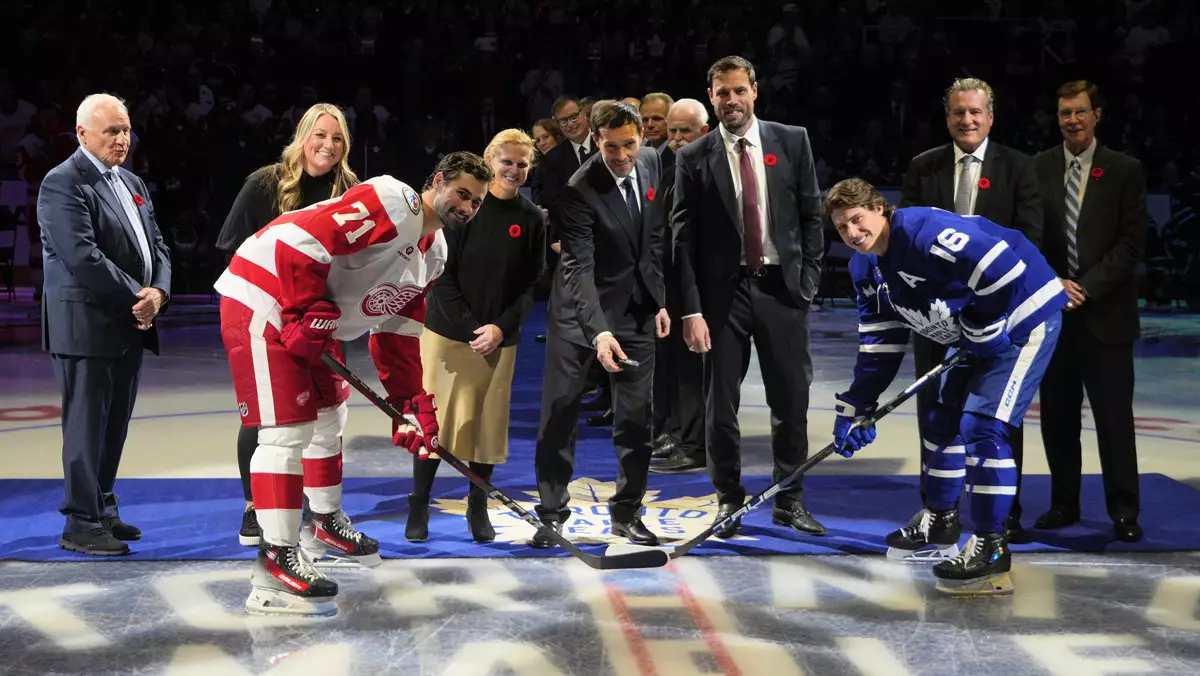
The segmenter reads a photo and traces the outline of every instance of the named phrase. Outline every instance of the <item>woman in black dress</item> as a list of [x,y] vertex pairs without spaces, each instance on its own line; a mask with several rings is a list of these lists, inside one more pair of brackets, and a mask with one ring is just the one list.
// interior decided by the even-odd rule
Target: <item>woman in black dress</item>
[[[482,207],[466,226],[444,229],[449,254],[444,273],[430,289],[421,346],[424,390],[435,395],[441,439],[456,457],[468,463],[475,473],[488,480],[495,466],[507,460],[510,398],[520,327],[532,306],[534,290],[545,264],[545,229],[541,210],[518,192],[534,162],[534,141],[520,129],[508,129],[496,134],[483,154],[495,173]],[[405,538],[418,543],[428,538],[428,506],[434,477],[440,462],[434,455],[423,461],[414,455],[414,483]],[[473,540],[490,543],[496,536],[488,515],[486,494],[472,483],[467,502],[467,521]]]
[[[339,107],[326,103],[317,103],[308,109],[298,123],[293,138],[283,151],[279,162],[262,167],[249,175],[230,209],[216,244],[230,258],[243,242],[283,213],[304,208],[317,202],[339,196],[360,181],[346,162],[351,146],[347,122]],[[246,504],[239,536],[240,544],[247,546],[259,546],[261,534],[256,518],[250,487],[250,461],[258,444],[256,428],[240,427],[237,442],[239,468]]]

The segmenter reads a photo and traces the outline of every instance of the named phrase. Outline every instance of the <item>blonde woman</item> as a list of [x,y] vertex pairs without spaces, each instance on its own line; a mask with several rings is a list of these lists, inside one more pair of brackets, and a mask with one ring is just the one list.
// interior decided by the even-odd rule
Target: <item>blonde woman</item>
[[[350,138],[346,119],[339,107],[326,103],[317,103],[310,107],[301,118],[292,139],[282,152],[280,161],[260,168],[249,175],[234,202],[218,237],[217,247],[231,256],[245,240],[284,212],[300,209],[320,201],[339,196],[360,181],[347,163],[350,150]],[[239,536],[240,544],[247,546],[258,546],[261,538],[250,487],[250,460],[258,444],[256,428],[240,427],[237,444],[239,468],[246,504]]]
[[[517,191],[527,178],[534,161],[534,141],[522,130],[508,128],[494,136],[483,154],[494,173],[488,195],[475,218],[462,227],[444,229],[449,254],[444,273],[430,289],[421,344],[424,389],[437,399],[440,437],[449,450],[486,480],[491,477],[494,466],[507,460],[510,396],[520,327],[533,303],[533,292],[545,262],[545,231],[541,210]],[[414,455],[414,488],[409,497],[410,508],[405,537],[414,542],[427,541],[430,492],[440,461],[433,456],[423,460]],[[496,536],[488,515],[486,494],[472,483],[468,497],[467,520],[471,535],[476,542],[491,542]]]

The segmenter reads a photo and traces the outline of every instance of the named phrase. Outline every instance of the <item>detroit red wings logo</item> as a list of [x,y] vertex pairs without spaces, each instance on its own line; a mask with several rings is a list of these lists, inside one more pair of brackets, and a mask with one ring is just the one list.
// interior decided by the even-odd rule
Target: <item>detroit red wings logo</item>
[[370,317],[376,317],[399,314],[409,302],[421,294],[422,290],[419,286],[406,284],[402,286],[398,286],[390,282],[385,282],[367,291],[361,303],[361,311],[363,315]]

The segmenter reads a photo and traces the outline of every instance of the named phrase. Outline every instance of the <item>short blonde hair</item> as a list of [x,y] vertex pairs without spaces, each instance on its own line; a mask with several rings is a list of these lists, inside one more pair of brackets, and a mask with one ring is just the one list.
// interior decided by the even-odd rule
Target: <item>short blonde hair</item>
[[529,149],[531,158],[531,165],[535,160],[537,153],[534,141],[525,131],[515,128],[509,128],[498,132],[488,144],[483,153],[483,159],[488,163],[497,154],[502,146],[511,144],[523,146]]

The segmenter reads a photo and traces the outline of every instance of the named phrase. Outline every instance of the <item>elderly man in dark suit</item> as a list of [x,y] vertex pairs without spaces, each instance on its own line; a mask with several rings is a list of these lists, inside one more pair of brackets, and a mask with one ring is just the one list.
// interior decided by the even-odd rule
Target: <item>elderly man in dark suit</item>
[[[709,95],[719,127],[678,151],[672,216],[676,239],[675,264],[680,280],[684,337],[690,349],[705,354],[704,381],[708,469],[719,499],[718,521],[742,506],[746,494],[741,482],[739,410],[741,385],[750,360],[751,338],[758,355],[767,402],[774,420],[771,439],[776,481],[789,474],[808,457],[807,413],[813,372],[808,333],[809,306],[819,285],[823,253],[822,204],[807,130],[759,119],[753,113],[758,89],[753,65],[742,57],[732,56],[717,60],[708,70]],[[773,521],[809,534],[823,535],[826,529],[810,515],[803,502],[800,481],[776,494]],[[731,537],[741,524],[733,522],[716,535]]]
[[1118,539],[1131,543],[1141,540],[1139,484],[1133,410],[1134,376],[1133,345],[1140,335],[1137,268],[1143,254],[1147,222],[1145,177],[1140,161],[1099,144],[1094,136],[1103,111],[1097,87],[1087,81],[1066,82],[1058,91],[1057,116],[1064,143],[1039,153],[1034,160],[1045,208],[1045,256],[1059,275],[1070,299],[1063,317],[1062,335],[1040,388],[1042,435],[1051,474],[1051,508],[1034,523],[1038,529],[1060,528],[1080,520],[1081,460],[1081,409],[1085,388],[1095,422],[1108,512]]
[[[994,119],[994,91],[985,81],[975,78],[956,79],[946,91],[944,102],[946,125],[952,141],[923,152],[911,161],[904,177],[899,207],[920,206],[935,207],[963,215],[977,215],[1002,226],[1019,230],[1037,247],[1042,243],[1042,206],[1035,173],[1029,156],[990,140],[990,132]],[[966,476],[946,477],[928,473],[931,443],[926,443],[927,418],[937,402],[937,388],[925,388],[917,395],[919,440],[922,460],[922,499],[929,481],[951,481],[961,485]],[[1005,526],[1011,542],[1027,541],[1020,523],[1021,510],[1019,500],[1021,470],[1023,463],[1023,427],[1010,436],[1014,460],[1017,466],[1017,494]],[[948,347],[914,333],[912,339],[916,374],[923,374],[945,359]]]
[[59,546],[91,555],[128,555],[127,541],[140,539],[141,531],[121,520],[113,488],[136,396],[144,348],[159,352],[155,319],[169,295],[171,266],[145,183],[122,167],[130,148],[130,121],[124,102],[105,93],[87,96],[78,109],[76,130],[81,149],[48,173],[41,185],[37,205],[45,274],[45,293],[42,301],[43,347],[51,353],[53,369],[62,394],[63,459],[66,497],[60,509],[67,519]]
[[[549,305],[546,362],[535,464],[540,500],[536,511],[545,524],[559,532],[570,514],[568,488],[573,471],[579,406],[590,364],[597,359],[610,376],[613,392],[614,418],[613,440],[619,471],[615,494],[609,501],[612,533],[638,544],[655,545],[658,539],[640,520],[651,455],[652,382],[656,340],[669,334],[662,266],[668,208],[660,194],[660,156],[652,150],[641,151],[642,122],[636,109],[624,102],[600,101],[592,108],[591,129],[599,154],[588,159],[572,177],[559,198],[559,226],[563,244],[560,265],[555,274]],[[529,544],[546,548],[553,543],[540,530]]]

